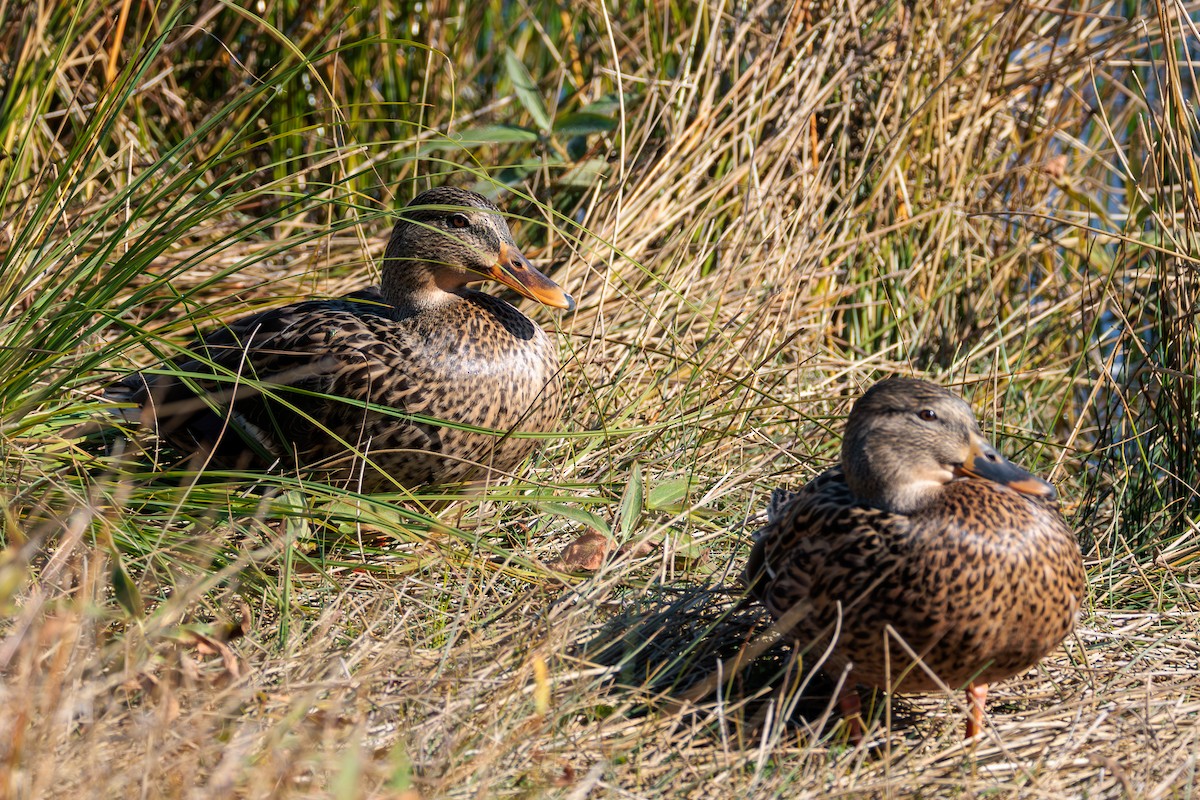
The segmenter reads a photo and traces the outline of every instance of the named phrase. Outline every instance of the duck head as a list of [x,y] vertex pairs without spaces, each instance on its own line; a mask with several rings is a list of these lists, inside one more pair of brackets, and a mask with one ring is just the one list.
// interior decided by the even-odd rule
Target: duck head
[[925,381],[906,378],[890,378],[875,384],[856,402],[847,420],[841,458],[847,484],[859,501],[896,513],[912,513],[935,499],[945,484],[961,478],[991,481],[1034,496],[1053,499],[1055,491],[1052,485],[1008,461],[985,439],[968,404],[942,387]]
[[382,273],[382,290],[387,300],[400,309],[413,310],[432,308],[455,299],[468,284],[491,278],[525,296],[550,307],[573,310],[575,301],[555,283],[536,269],[517,247],[506,222],[495,205],[478,193],[447,187],[439,187],[419,194],[400,213],[387,247]]

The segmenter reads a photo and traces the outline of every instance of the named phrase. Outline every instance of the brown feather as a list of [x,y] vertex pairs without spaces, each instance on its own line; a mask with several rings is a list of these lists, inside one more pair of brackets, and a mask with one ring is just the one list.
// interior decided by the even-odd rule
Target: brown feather
[[[789,631],[803,644],[822,648],[839,631],[826,668],[836,672],[851,665],[853,681],[894,691],[931,691],[942,682],[952,688],[1002,679],[1026,670],[1059,644],[1072,629],[1083,597],[1085,578],[1077,542],[1052,499],[1022,493],[1000,483],[976,478],[951,480],[922,496],[921,506],[904,514],[868,503],[853,493],[841,466],[822,473],[800,491],[773,498],[767,525],[757,533],[745,577],[750,590],[778,620],[804,603],[811,607]],[[906,480],[904,465],[922,465],[928,450],[956,451],[959,437],[974,437],[975,419],[962,401],[930,383],[888,381],[889,410],[871,411],[872,403],[857,403],[846,441],[871,440],[874,452],[848,454],[842,462],[865,471],[872,463],[883,471],[858,481],[864,485],[886,484],[881,496],[909,496],[889,485]],[[888,436],[872,439],[864,428],[885,426],[885,414],[912,414],[912,438],[897,435],[911,422],[902,418]],[[926,408],[949,420],[941,428],[925,424],[916,414]],[[922,659],[916,666],[896,637]]]

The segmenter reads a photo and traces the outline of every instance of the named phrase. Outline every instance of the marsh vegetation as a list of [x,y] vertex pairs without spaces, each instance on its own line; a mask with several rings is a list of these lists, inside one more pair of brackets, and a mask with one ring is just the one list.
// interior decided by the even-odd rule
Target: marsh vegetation
[[[1183,797],[1196,793],[1200,702],[1196,560],[1200,550],[1200,238],[1195,3],[908,4],[428,2],[101,3],[0,3],[0,491],[5,507],[0,568],[0,794],[13,797],[826,797],[830,796]],[[522,304],[560,343],[567,410],[561,427],[519,473],[466,496],[449,486],[365,497],[296,477],[213,471],[197,481],[114,426],[99,392],[119,374],[169,358],[200,330],[292,299],[342,294],[374,281],[395,208],[440,183],[474,188],[498,199],[524,252],[579,302],[569,315]],[[824,689],[782,644],[735,672],[726,667],[767,623],[761,611],[737,606],[739,573],[771,488],[804,482],[833,462],[848,405],[873,381],[890,373],[927,377],[968,398],[992,440],[1015,461],[1055,482],[1083,549],[1090,587],[1076,634],[1028,675],[994,687],[987,736],[969,752],[960,742],[958,694],[893,700],[877,708],[872,746],[849,746]],[[554,563],[566,546],[595,531],[613,550],[595,572],[562,572]]]

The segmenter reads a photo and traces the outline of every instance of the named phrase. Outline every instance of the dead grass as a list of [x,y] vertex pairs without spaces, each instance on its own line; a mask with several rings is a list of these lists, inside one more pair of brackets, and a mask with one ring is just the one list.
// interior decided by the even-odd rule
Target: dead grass
[[[118,58],[136,91],[107,83],[115,17],[81,1],[79,27],[69,30],[59,16],[0,5],[2,66],[29,65],[1,128],[4,351],[0,351],[5,549],[0,554],[0,795],[15,797],[937,797],[1188,797],[1196,792],[1198,688],[1196,580],[1197,311],[1194,69],[1185,46],[1197,7],[1084,6],[658,5],[639,10],[584,3],[573,22],[552,5],[472,4],[426,16],[279,6],[278,37],[260,20],[212,3],[173,21],[134,7]],[[69,426],[97,415],[95,393],[110,371],[150,360],[196,327],[294,297],[340,293],[366,282],[387,226],[386,209],[407,197],[417,174],[468,184],[487,174],[509,182],[517,239],[581,302],[570,317],[531,311],[560,335],[570,404],[564,426],[518,481],[448,505],[437,491],[369,503],[318,487],[181,484],[63,437]],[[842,417],[863,386],[888,373],[925,374],[966,394],[1008,454],[1057,481],[1084,547],[1092,587],[1075,637],[1028,675],[993,687],[986,738],[964,747],[958,696],[880,699],[875,733],[860,748],[846,744],[825,681],[797,668],[814,660],[777,643],[736,671],[737,653],[766,634],[765,619],[738,604],[736,576],[770,488],[806,481],[836,456]],[[557,121],[606,99],[613,129],[584,135],[582,152],[563,135],[466,149],[428,147],[480,121],[533,128],[535,113],[514,94],[497,41],[510,45],[537,80]],[[585,529],[586,511],[620,543],[648,543],[649,555],[615,555],[593,574],[566,576],[544,567]],[[414,36],[432,51],[388,39],[355,46],[367,34]],[[343,51],[305,61],[323,38]]]
[[[724,684],[720,698],[675,703],[667,672],[686,682],[690,671],[712,671],[712,648],[745,640],[754,626],[753,615],[720,623],[728,598],[695,588],[630,590],[628,568],[615,567],[570,591],[505,586],[491,574],[434,567],[422,577],[395,583],[358,573],[333,586],[303,581],[296,605],[307,609],[304,630],[276,646],[270,624],[259,617],[231,647],[179,631],[125,629],[119,636],[99,618],[76,610],[84,580],[67,603],[44,603],[34,625],[23,625],[35,605],[25,604],[20,635],[6,639],[7,687],[5,705],[10,747],[5,785],[21,796],[191,795],[300,796],[344,793],[398,796],[409,785],[421,796],[633,796],[710,797],[715,790],[754,796],[837,796],[998,794],[1017,797],[1098,796],[1174,797],[1193,779],[1196,745],[1197,615],[1093,610],[1063,649],[1027,676],[996,686],[985,740],[968,749],[960,742],[961,706],[958,696],[894,699],[867,746],[848,748],[829,712],[829,684],[808,685],[806,698],[795,695],[796,680],[762,680],[790,661],[786,651],[768,651],[754,676]],[[626,664],[595,654],[595,642],[626,648]],[[673,662],[688,650],[709,651],[686,667]]]

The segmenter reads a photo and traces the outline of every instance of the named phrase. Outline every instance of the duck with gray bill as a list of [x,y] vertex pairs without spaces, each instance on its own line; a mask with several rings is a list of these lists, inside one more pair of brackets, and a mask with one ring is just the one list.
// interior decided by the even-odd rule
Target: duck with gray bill
[[950,392],[927,381],[895,377],[875,384],[854,405],[846,424],[839,466],[822,473],[797,492],[775,491],[765,527],[756,533],[745,576],[750,593],[764,604],[784,633],[815,655],[832,643],[825,669],[835,675],[848,674],[840,702],[854,739],[862,735],[856,683],[895,692],[933,692],[946,685],[968,690],[968,738],[980,732],[988,684],[1024,672],[1058,646],[1073,628],[1086,585],[1078,542],[1058,510],[1053,486],[1004,458],[984,437],[968,404]]

